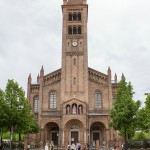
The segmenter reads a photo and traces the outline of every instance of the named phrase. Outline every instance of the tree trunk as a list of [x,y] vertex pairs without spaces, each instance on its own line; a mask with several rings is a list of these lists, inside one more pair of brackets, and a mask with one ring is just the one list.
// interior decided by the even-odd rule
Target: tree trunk
[[19,132],[19,141],[21,141],[21,134]]

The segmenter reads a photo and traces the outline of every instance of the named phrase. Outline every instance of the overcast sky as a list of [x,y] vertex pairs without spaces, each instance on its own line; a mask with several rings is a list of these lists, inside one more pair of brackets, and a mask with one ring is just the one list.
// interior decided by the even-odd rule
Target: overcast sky
[[[150,0],[88,0],[89,11],[88,22],[88,59],[89,63],[88,66],[101,72],[106,73],[109,65],[112,71],[112,79],[115,73],[117,73],[119,81],[123,71],[127,80],[132,82],[135,93],[134,99],[137,100],[139,99],[145,101],[144,92],[150,92]],[[47,74],[61,67],[61,63],[62,17],[61,5],[63,0],[0,0],[0,73],[0,88],[4,90],[8,79],[13,79],[18,82],[26,92],[27,78],[30,72],[32,75],[32,79],[33,83],[36,82],[36,78],[40,70],[42,65],[44,66],[45,74]]]

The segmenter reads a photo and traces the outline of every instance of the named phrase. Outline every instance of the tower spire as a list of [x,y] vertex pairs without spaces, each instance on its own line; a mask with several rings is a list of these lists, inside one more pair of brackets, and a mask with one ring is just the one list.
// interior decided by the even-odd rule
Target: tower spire
[[117,83],[117,76],[116,72],[114,77],[115,83]]
[[40,77],[43,77],[44,75],[44,69],[42,64],[42,67],[40,71]]

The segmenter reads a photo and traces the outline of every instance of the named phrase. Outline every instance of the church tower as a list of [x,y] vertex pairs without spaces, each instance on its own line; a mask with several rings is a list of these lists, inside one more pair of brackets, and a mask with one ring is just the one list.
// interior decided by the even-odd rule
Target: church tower
[[88,64],[87,43],[87,27],[88,9],[88,5],[86,4],[86,0],[63,0],[62,10],[63,16],[62,47],[62,59],[61,90],[61,98],[62,102],[74,98],[76,98],[82,101],[86,102],[88,99]]

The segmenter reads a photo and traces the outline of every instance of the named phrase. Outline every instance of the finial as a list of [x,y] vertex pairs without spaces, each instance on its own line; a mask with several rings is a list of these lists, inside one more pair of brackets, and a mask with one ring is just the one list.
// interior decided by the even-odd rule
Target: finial
[[39,83],[39,78],[40,78],[38,73],[37,80],[38,85]]
[[117,83],[117,76],[116,72],[114,77],[115,83]]
[[32,78],[31,77],[31,72],[28,77],[28,83],[31,83]]
[[66,5],[67,4],[67,0],[63,0],[63,5]]
[[123,73],[122,74],[121,79],[123,80],[125,77]]
[[108,75],[111,75],[111,70],[109,66],[108,69]]
[[44,69],[42,64],[42,67],[40,71],[40,77],[43,77],[44,75]]
[[87,2],[87,0],[83,0],[83,4],[86,4]]

